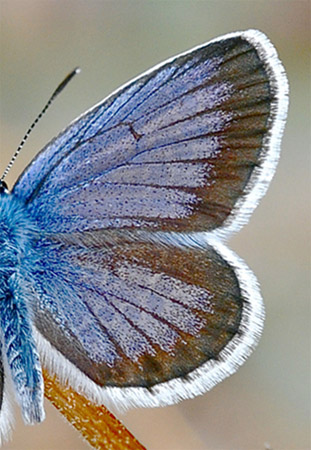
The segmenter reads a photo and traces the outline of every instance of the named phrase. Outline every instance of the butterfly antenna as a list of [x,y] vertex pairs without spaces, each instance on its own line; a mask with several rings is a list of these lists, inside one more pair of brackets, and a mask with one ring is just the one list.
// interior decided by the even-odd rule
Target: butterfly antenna
[[65,78],[58,86],[54,91],[44,107],[33,122],[25,134],[18,147],[11,159],[2,176],[0,179],[1,183],[7,175],[14,163],[17,157],[28,138],[32,131],[36,125],[46,112],[47,110],[55,99],[62,91],[76,74],[80,73],[80,68],[77,67],[68,74]]

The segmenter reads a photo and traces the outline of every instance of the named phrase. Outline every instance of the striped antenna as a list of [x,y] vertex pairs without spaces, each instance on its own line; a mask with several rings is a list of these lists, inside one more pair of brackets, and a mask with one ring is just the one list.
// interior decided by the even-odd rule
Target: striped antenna
[[42,110],[33,122],[25,134],[20,144],[11,159],[2,176],[0,181],[3,186],[3,180],[7,175],[14,163],[17,157],[29,136],[33,129],[46,112],[47,110],[55,99],[61,92],[71,80],[74,76],[80,72],[80,68],[77,67],[68,74],[65,78],[58,86],[54,91],[51,96]]

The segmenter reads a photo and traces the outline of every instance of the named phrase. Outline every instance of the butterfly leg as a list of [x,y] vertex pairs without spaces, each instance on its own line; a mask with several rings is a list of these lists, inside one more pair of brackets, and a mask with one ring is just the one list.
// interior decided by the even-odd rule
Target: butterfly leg
[[3,346],[3,356],[6,357],[8,368],[10,372],[18,402],[21,407],[23,416],[25,423],[32,424],[40,422],[44,419],[45,415],[43,407],[43,380],[39,358],[36,347],[29,318],[29,314],[23,297],[16,285],[17,285],[14,275],[7,280],[6,289],[0,289],[0,326],[1,338]]

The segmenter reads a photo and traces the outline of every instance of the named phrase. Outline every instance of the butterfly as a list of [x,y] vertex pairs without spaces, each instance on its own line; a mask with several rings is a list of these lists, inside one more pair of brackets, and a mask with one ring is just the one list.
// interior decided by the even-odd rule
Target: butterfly
[[264,307],[256,279],[246,264],[225,245],[225,240],[244,225],[268,187],[276,168],[288,106],[288,86],[285,72],[273,46],[264,34],[255,29],[226,35],[168,60],[126,84],[76,120],[40,152],[20,176],[10,193],[2,179],[0,186],[0,323],[1,345],[0,376],[0,431],[3,441],[7,438],[11,424],[10,379],[25,422],[31,424],[44,420],[42,365],[76,390],[98,404],[113,404],[119,408],[168,405],[204,393],[238,369],[257,344],[263,327]]

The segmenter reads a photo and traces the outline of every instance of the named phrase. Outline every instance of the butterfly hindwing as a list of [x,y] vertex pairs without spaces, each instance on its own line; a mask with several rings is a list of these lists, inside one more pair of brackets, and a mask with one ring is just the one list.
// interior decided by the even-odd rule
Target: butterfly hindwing
[[[246,336],[248,341],[247,348],[242,351],[247,353],[258,337],[260,326],[250,331],[248,323],[262,320],[262,305],[260,301],[250,304],[248,294],[241,288],[239,277],[226,259],[210,245],[191,241],[186,245],[179,245],[172,239],[151,237],[147,234],[138,236],[126,232],[73,233],[70,237],[56,234],[46,244],[37,243],[43,259],[37,263],[45,273],[45,277],[35,270],[32,275],[38,300],[35,312],[35,323],[39,333],[69,361],[97,385],[102,387],[133,388],[151,388],[177,378],[185,379],[200,367],[212,368],[211,377],[205,375],[205,384],[210,387],[227,374],[226,370],[215,371],[218,366],[222,367],[224,355],[228,354],[228,346],[244,347]],[[153,394],[153,404],[164,404],[172,401],[162,396]],[[142,394],[132,403],[147,404],[146,395]],[[234,367],[238,362],[229,358],[228,365]],[[48,350],[47,359],[51,356]],[[175,397],[181,394],[178,390]]]

